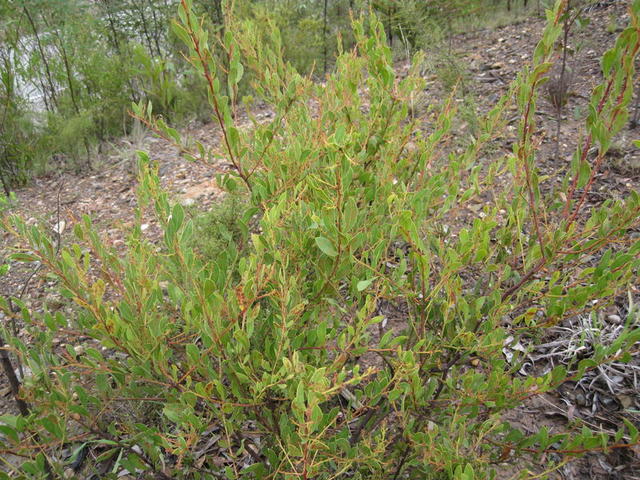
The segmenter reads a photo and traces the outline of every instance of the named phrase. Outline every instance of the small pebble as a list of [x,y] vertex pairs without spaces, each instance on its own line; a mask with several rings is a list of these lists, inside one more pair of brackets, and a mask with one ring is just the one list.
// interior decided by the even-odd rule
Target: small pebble
[[607,408],[612,408],[616,406],[616,403],[614,399],[608,396],[606,396],[601,399],[601,401],[602,405]]
[[609,315],[607,318],[609,321],[615,324],[621,324],[622,322],[621,316],[614,314],[613,315]]

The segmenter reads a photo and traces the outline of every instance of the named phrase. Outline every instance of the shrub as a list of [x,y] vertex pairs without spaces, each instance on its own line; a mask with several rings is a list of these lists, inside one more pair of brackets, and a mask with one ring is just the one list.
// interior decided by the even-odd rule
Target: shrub
[[[283,62],[280,33],[257,29],[251,22],[235,22],[221,41],[231,56],[227,76],[233,87],[246,68],[252,71],[256,94],[274,108],[273,119],[248,131],[237,128],[204,31],[183,0],[175,30],[189,47],[189,59],[207,81],[212,108],[221,129],[221,143],[235,171],[219,177],[222,187],[248,195],[247,219],[258,213],[259,225],[248,237],[250,248],[240,251],[231,243],[216,262],[203,262],[191,249],[194,227],[179,204],[171,205],[146,154],[140,153],[140,210],[153,206],[165,232],[161,248],[145,240],[139,227],[133,228],[124,257],[104,244],[87,217],[74,228],[80,243],[56,252],[52,239],[15,216],[6,225],[29,245],[15,259],[41,262],[60,278],[61,292],[79,306],[75,319],[47,313],[40,318],[21,311],[36,340],[28,345],[13,337],[11,345],[32,372],[22,389],[32,413],[25,417],[2,416],[3,448],[29,458],[14,470],[35,476],[59,471],[75,460],[61,454],[66,445],[92,448],[114,473],[145,471],[159,478],[485,478],[512,454],[523,471],[530,456],[545,457],[550,470],[562,464],[566,456],[637,443],[638,431],[631,423],[611,437],[588,429],[551,434],[545,429],[526,435],[502,420],[502,413],[562,384],[568,375],[564,368],[519,378],[517,361],[508,364],[501,353],[508,336],[534,334],[623,291],[637,276],[640,242],[631,243],[625,232],[638,225],[640,201],[637,193],[586,212],[584,203],[612,137],[624,126],[638,48],[640,3],[633,2],[632,22],[602,59],[604,82],[593,91],[584,144],[577,151],[563,190],[549,197],[541,193],[537,174],[534,111],[540,85],[549,67],[566,2],[557,2],[530,66],[520,74],[511,91],[479,123],[479,135],[460,155],[447,150],[455,101],[444,102],[430,132],[421,132],[419,119],[409,120],[407,102],[423,82],[414,72],[397,80],[382,26],[375,18],[354,22],[355,50],[341,54],[325,85],[314,84]],[[572,379],[606,362],[628,360],[640,333],[628,327],[612,342],[578,363]],[[485,159],[483,152],[501,132],[512,97],[522,113],[518,143],[506,158]],[[52,336],[73,332],[106,348],[52,349]],[[179,144],[179,134],[138,105],[135,114]],[[191,154],[206,159],[208,154],[201,145]],[[593,161],[586,156],[593,145],[599,152]]]
[[247,208],[246,200],[237,194],[228,195],[219,203],[214,205],[205,213],[196,215],[194,222],[193,248],[206,260],[215,261],[217,257],[229,249],[234,247],[240,251],[246,248],[248,237],[250,219],[244,218]]
[[13,65],[11,59],[5,50],[0,49],[0,183],[4,194],[8,196],[13,184],[25,182],[26,174],[32,166],[30,152],[33,147],[33,134],[35,129],[33,122],[16,92],[17,88],[17,80],[13,70]]

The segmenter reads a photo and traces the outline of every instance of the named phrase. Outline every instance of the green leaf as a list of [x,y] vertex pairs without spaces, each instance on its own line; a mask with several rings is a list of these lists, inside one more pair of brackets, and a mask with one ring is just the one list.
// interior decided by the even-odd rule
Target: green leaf
[[610,72],[617,59],[616,50],[608,50],[603,56],[601,60],[602,68],[604,75],[607,76]]
[[346,135],[346,131],[345,126],[341,124],[337,127],[333,137],[334,143],[338,146],[343,146],[345,142]]
[[587,183],[590,177],[591,173],[591,168],[588,162],[584,161],[580,165],[578,177],[578,188],[584,187]]
[[172,28],[174,32],[180,39],[184,44],[189,45],[191,41],[191,40],[187,31],[183,26],[176,22],[172,22]]
[[166,417],[171,421],[177,424],[183,423],[185,417],[185,413],[186,409],[184,405],[179,404],[168,404],[164,406],[163,412]]
[[338,255],[338,253],[332,244],[327,238],[320,236],[315,238],[315,241],[320,250],[326,255],[330,257],[334,257]]
[[6,425],[1,425],[0,423],[0,434],[1,434],[10,439],[17,444],[20,440],[19,436],[15,429],[12,428]]
[[375,277],[368,279],[359,281],[357,284],[357,289],[360,293],[361,292],[369,287],[376,278],[377,277]]
[[37,257],[33,255],[24,253],[17,253],[10,255],[9,258],[14,261],[23,262],[33,262],[38,261]]
[[321,423],[323,418],[323,414],[322,409],[318,406],[320,405],[315,405],[312,410],[311,417],[314,427],[317,428]]
[[244,70],[242,63],[238,62],[236,66],[236,72],[235,83],[238,84],[241,80],[243,78]]

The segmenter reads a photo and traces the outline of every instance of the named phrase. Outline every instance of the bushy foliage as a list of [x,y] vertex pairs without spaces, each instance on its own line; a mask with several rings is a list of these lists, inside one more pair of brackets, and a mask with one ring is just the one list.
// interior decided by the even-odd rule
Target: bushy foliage
[[[256,94],[275,110],[272,120],[245,131],[237,127],[210,38],[192,12],[190,1],[182,0],[175,32],[189,46],[188,57],[208,86],[213,115],[221,128],[221,146],[235,170],[218,178],[222,187],[248,195],[238,233],[251,247],[239,250],[233,241],[214,258],[203,260],[192,248],[194,224],[160,187],[152,159],[140,152],[140,209],[153,208],[165,232],[161,248],[147,241],[138,225],[131,232],[124,256],[104,244],[87,217],[74,228],[80,243],[57,252],[53,240],[15,216],[6,225],[29,245],[16,259],[41,262],[59,278],[61,292],[78,306],[76,318],[50,313],[34,318],[25,307],[21,311],[35,340],[28,345],[13,337],[10,344],[32,372],[22,390],[33,412],[27,417],[2,416],[3,448],[31,458],[15,468],[15,475],[44,476],[64,469],[61,453],[67,443],[92,445],[102,461],[115,458],[112,471],[147,472],[159,478],[488,478],[501,462],[515,454],[523,471],[530,456],[544,457],[552,470],[570,456],[639,440],[633,424],[609,437],[588,429],[551,434],[545,429],[526,435],[502,420],[502,414],[532,396],[552,390],[568,379],[564,368],[520,378],[518,362],[507,363],[501,351],[509,335],[531,335],[619,293],[638,276],[640,245],[625,234],[639,223],[640,199],[637,193],[586,212],[583,206],[609,144],[626,120],[640,35],[640,1],[632,3],[631,23],[602,61],[603,83],[593,91],[584,144],[577,151],[562,191],[543,195],[537,171],[534,113],[539,88],[549,68],[566,1],[548,12],[548,24],[530,67],[521,73],[510,92],[479,122],[479,136],[460,154],[448,151],[455,101],[444,102],[429,131],[423,133],[420,120],[408,118],[409,99],[424,83],[415,71],[397,79],[383,26],[375,17],[354,22],[355,49],[341,54],[325,84],[315,84],[284,62],[281,34],[246,21],[238,21],[218,40],[231,55],[224,77],[232,88],[250,71]],[[574,377],[611,360],[624,361],[640,339],[640,331],[627,328],[616,340],[577,364]],[[519,139],[510,155],[489,159],[482,154],[505,127],[505,114],[513,100],[521,112]],[[51,347],[55,334],[74,332],[105,347],[61,350]],[[140,105],[134,112],[166,138],[181,144],[179,134]],[[191,155],[205,162],[211,154],[200,144]],[[470,215],[469,205],[484,203],[481,213]],[[586,155],[593,146],[599,151],[594,161]],[[213,443],[224,455],[209,454]]]
[[193,246],[197,253],[206,260],[215,262],[221,253],[235,248],[240,251],[247,248],[248,232],[252,224],[252,219],[246,217],[252,213],[245,199],[236,193],[227,196],[218,203],[213,205],[204,213],[197,214],[194,220],[194,227]]
[[[17,77],[19,86],[14,95],[29,115],[10,117],[8,121],[20,126],[20,134],[33,139],[29,149],[22,149],[23,155],[6,174],[8,182],[20,182],[34,170],[41,171],[52,157],[64,165],[79,167],[95,163],[95,147],[111,137],[129,133],[131,125],[127,112],[130,101],[153,101],[155,112],[175,123],[182,124],[194,119],[206,120],[206,86],[183,60],[181,44],[168,28],[169,21],[174,15],[174,4],[165,0],[103,0],[92,2],[85,0],[0,0],[0,50],[5,52],[0,70]],[[280,30],[283,40],[283,55],[298,71],[322,76],[333,68],[339,48],[350,49],[354,42],[350,26],[351,16],[372,10],[379,15],[387,30],[390,43],[404,52],[450,40],[453,33],[483,17],[480,12],[495,12],[497,5],[504,10],[505,4],[494,0],[418,1],[313,0],[297,1],[269,0],[247,0],[234,3],[236,17],[268,24]],[[194,1],[194,11],[202,14],[202,21],[213,33],[222,34],[226,28],[222,0],[204,1]],[[218,49],[214,52],[222,66],[228,63],[229,52]],[[238,86],[241,93],[246,93],[246,81]],[[225,84],[226,69],[222,67],[220,77]]]
[[153,101],[157,112],[178,123],[201,117],[201,105],[206,104],[206,91],[202,82],[185,64],[173,37],[169,33],[169,20],[174,14],[174,8],[164,1],[123,0],[104,2],[32,0],[22,1],[0,0],[0,50],[2,58],[0,74],[13,80],[12,103],[21,106],[21,111],[4,109],[3,124],[12,126],[16,138],[29,137],[31,141],[19,159],[12,157],[12,169],[5,169],[7,186],[46,166],[46,159],[55,158],[63,160],[62,164],[77,167],[90,165],[95,156],[95,145],[112,137],[127,134],[131,126],[128,111],[131,101]]
[[31,135],[33,127],[26,110],[15,93],[15,78],[7,68],[0,72],[0,182],[5,195],[9,195],[12,184],[23,182],[25,178],[25,172],[33,142]]

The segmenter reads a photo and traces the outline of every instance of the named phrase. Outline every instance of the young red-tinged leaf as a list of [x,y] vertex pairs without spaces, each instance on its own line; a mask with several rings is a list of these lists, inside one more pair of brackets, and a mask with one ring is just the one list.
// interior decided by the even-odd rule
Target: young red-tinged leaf
[[36,256],[32,254],[22,253],[14,253],[16,254],[11,254],[9,257],[10,260],[21,262],[35,262],[39,260],[40,259]]

